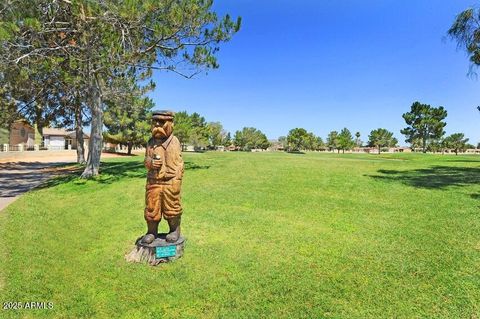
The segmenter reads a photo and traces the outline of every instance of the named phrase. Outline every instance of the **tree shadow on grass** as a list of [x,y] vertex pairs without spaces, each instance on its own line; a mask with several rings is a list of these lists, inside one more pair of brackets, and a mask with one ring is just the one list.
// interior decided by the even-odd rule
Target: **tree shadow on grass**
[[53,177],[57,177],[74,172],[78,168],[76,164],[60,162],[54,163],[32,162],[13,162],[9,163],[0,163],[0,198],[5,198],[18,196],[32,189],[36,188],[49,181]]
[[[147,171],[143,163],[144,162],[101,162],[100,175],[91,179],[93,181],[103,184],[110,184],[121,179],[128,178],[141,178],[146,179]],[[70,174],[59,176],[48,180],[38,187],[36,188],[47,188],[72,181],[76,184],[80,185],[85,184],[86,180],[79,179],[79,177],[84,168],[80,168],[80,169],[70,173]],[[209,169],[210,165],[200,165],[190,161],[184,163],[185,170]]]
[[299,151],[287,151],[286,153],[291,154],[302,155],[307,153],[300,151]]
[[476,163],[480,164],[480,159],[450,159],[446,161],[450,162],[465,163]]
[[[436,189],[443,189],[452,186],[465,186],[475,184],[480,184],[480,167],[462,167],[440,166],[434,166],[424,169],[419,169],[404,171],[379,169],[378,172],[383,175],[367,175],[377,180],[397,182],[403,183],[407,185],[419,188]],[[473,194],[476,196],[480,196],[477,194]]]

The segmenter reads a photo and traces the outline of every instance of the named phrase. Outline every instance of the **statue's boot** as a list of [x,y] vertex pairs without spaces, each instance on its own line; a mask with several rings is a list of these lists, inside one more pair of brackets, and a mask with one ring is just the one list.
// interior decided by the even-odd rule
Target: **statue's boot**
[[177,217],[172,217],[167,220],[169,225],[170,230],[166,237],[166,241],[169,242],[175,242],[179,239],[180,235],[180,231],[181,217],[179,216]]
[[142,238],[142,242],[146,244],[150,244],[154,241],[158,234],[158,226],[159,222],[151,221],[147,221],[147,234]]

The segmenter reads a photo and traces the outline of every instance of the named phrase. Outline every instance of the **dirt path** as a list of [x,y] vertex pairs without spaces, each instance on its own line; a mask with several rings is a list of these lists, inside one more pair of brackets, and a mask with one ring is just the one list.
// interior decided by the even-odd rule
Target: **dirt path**
[[[73,165],[67,165],[76,163],[76,151],[43,151],[41,152],[21,152],[0,153],[0,212],[22,194],[40,185],[52,177],[63,175],[70,173],[74,170]],[[115,157],[126,156],[119,154],[102,153],[102,159]]]
[[17,199],[20,195],[38,186],[52,177],[62,175],[72,171],[73,167],[66,162],[48,162],[44,163],[40,162],[18,162],[14,163],[0,163],[0,212],[11,203]]

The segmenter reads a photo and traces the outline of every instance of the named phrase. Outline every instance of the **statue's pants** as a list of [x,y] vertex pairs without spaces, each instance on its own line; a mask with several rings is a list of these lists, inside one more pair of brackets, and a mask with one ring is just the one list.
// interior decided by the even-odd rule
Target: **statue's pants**
[[180,191],[181,189],[181,180],[171,179],[173,180],[157,183],[147,182],[146,189],[146,206],[144,212],[145,221],[152,221],[159,222],[163,215],[163,218],[168,219],[181,216],[182,212]]

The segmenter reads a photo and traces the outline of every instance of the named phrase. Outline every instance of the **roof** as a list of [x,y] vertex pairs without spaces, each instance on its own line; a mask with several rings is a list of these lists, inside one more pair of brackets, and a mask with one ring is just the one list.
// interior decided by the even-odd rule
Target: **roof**
[[31,124],[30,126],[30,123],[25,119],[18,119],[14,121],[13,120],[12,126],[15,123],[22,123],[26,125],[31,128],[33,128]]
[[45,137],[45,135],[62,136],[67,136],[68,134],[68,133],[65,129],[57,128],[43,128],[43,132],[42,132]]
[[[74,139],[75,137],[76,139],[76,131],[70,131],[72,132],[67,132],[67,134],[69,137]],[[84,133],[83,134],[83,138],[84,138],[88,139],[89,137],[90,136]]]

